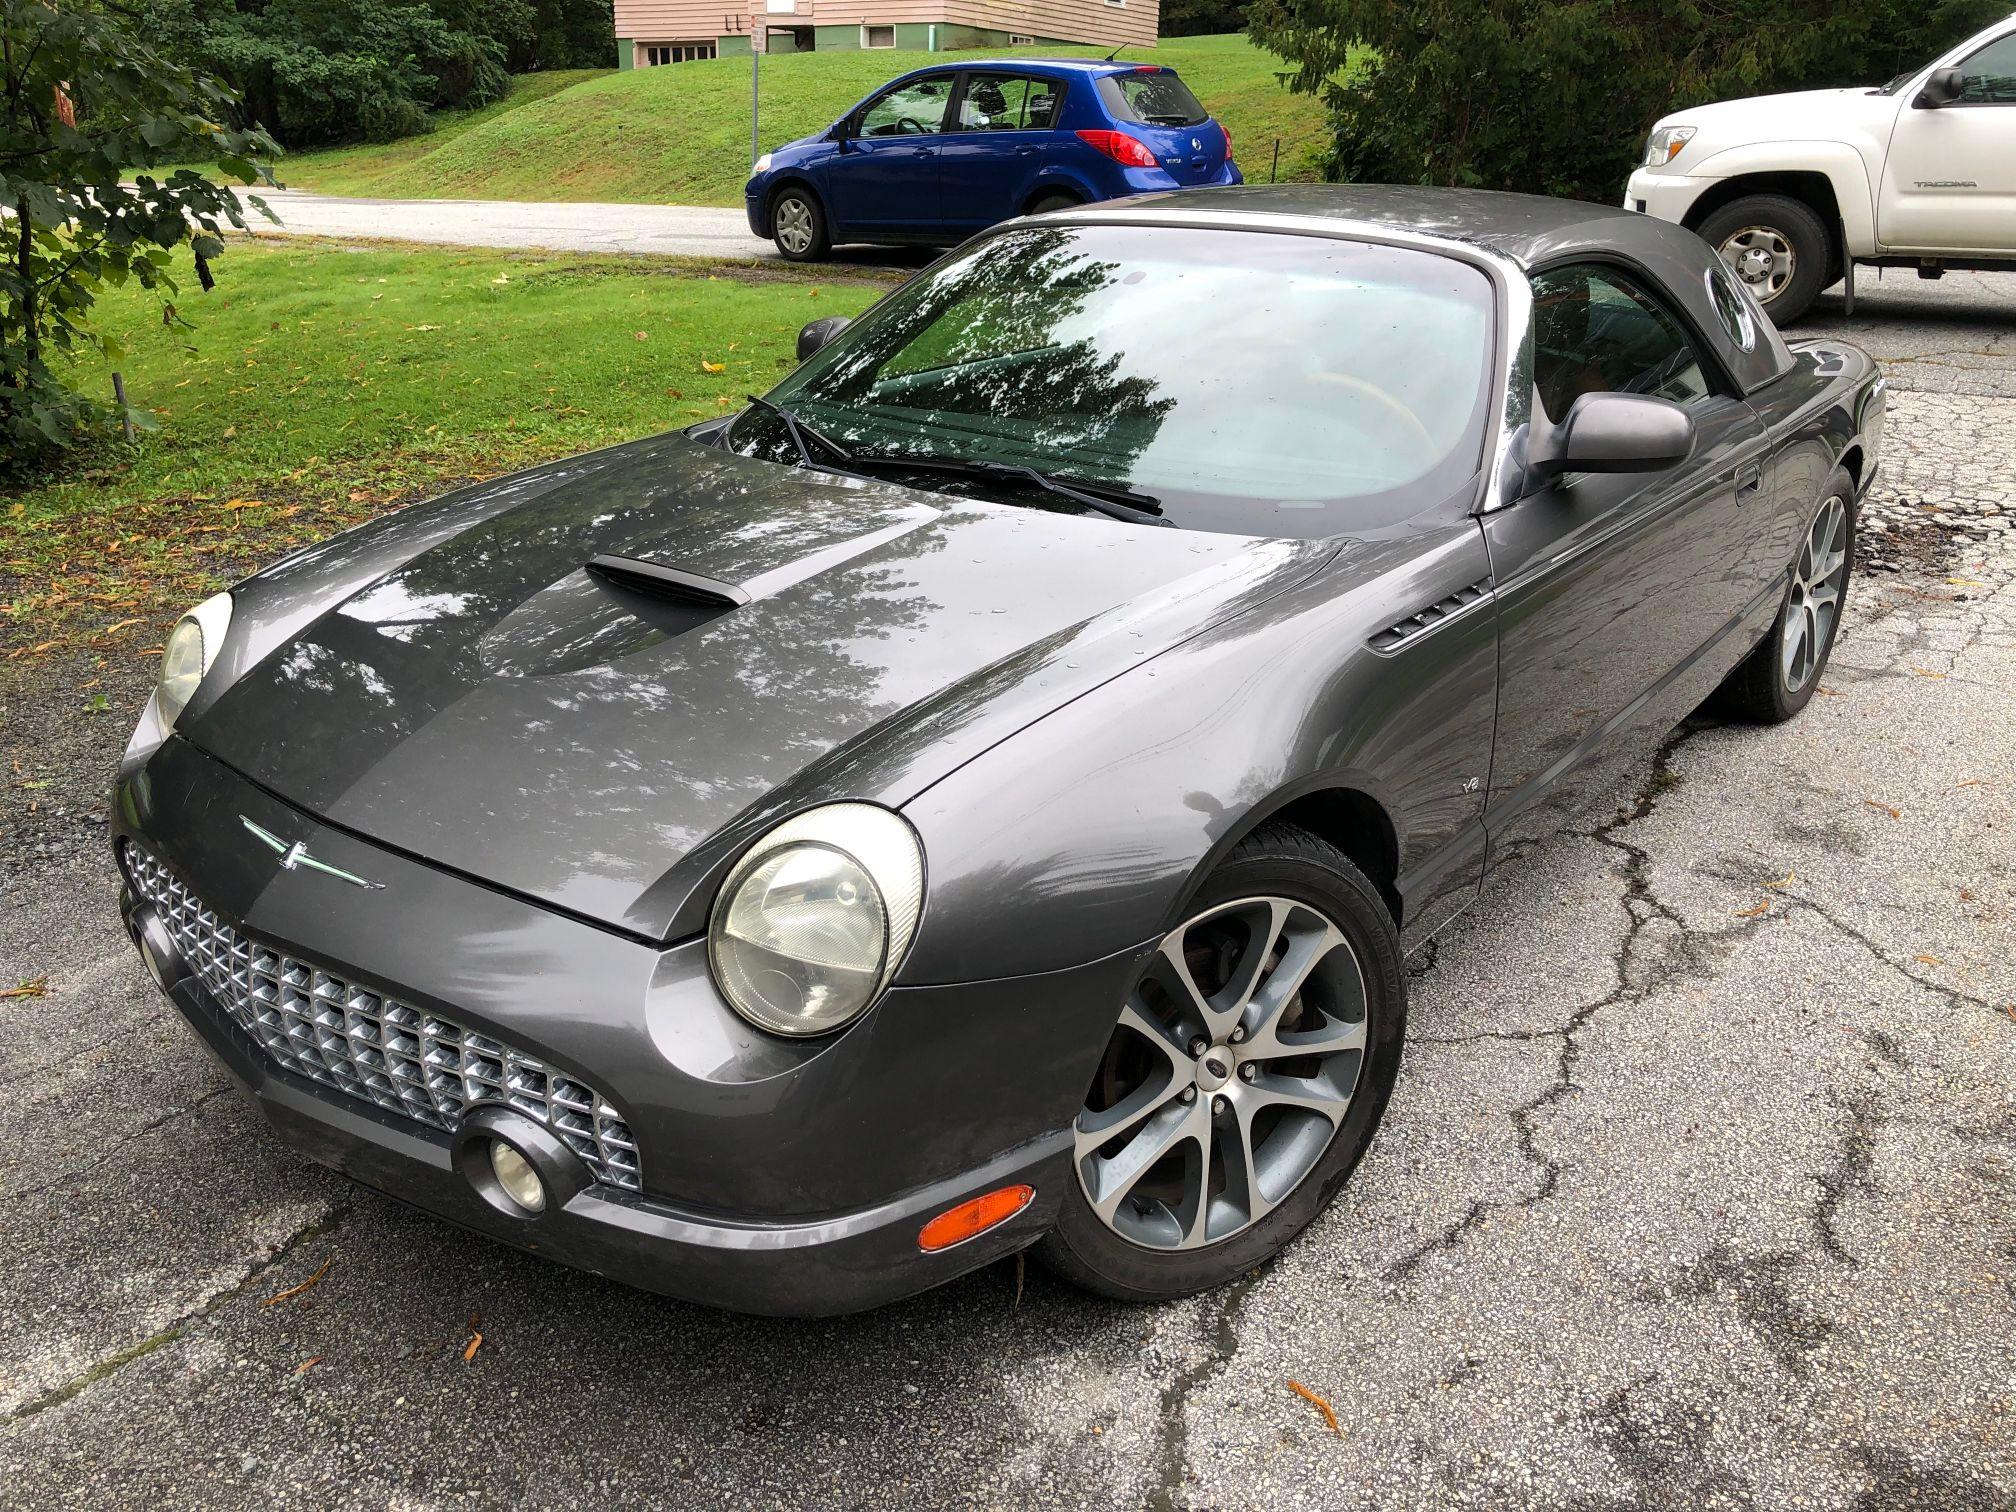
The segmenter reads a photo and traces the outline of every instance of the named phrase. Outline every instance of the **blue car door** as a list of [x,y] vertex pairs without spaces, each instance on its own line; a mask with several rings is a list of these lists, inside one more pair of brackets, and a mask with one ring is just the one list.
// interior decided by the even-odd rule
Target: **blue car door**
[[970,71],[963,74],[939,159],[939,182],[943,217],[949,229],[963,233],[974,232],[1020,213],[1032,191],[1060,111],[1065,82],[1052,78],[991,71]]
[[848,234],[929,235],[943,229],[939,190],[939,153],[956,75],[950,71],[905,80],[872,99],[847,120],[845,137],[826,165],[826,185],[837,232],[842,240]]

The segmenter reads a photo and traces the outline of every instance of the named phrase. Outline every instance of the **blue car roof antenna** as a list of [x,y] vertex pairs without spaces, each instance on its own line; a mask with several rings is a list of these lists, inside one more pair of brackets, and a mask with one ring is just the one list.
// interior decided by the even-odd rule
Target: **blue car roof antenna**
[[1123,50],[1128,44],[1123,42],[1115,47],[1112,51],[1108,53],[1102,61],[1110,63],[1115,60],[1119,51]]

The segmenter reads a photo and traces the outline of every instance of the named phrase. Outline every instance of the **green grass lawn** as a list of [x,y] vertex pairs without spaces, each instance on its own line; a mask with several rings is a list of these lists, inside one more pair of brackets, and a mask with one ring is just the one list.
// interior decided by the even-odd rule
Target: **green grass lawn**
[[[431,134],[390,144],[287,156],[279,165],[279,178],[291,187],[342,195],[739,204],[750,151],[750,60],[744,56],[620,73],[552,76],[570,81],[558,89],[526,85],[503,102],[467,117],[448,118]],[[1240,162],[1251,179],[1265,180],[1278,138],[1283,179],[1316,179],[1329,140],[1320,101],[1289,93],[1278,77],[1287,65],[1237,35],[1177,39],[1126,56],[1173,65],[1233,134]],[[766,149],[820,129],[885,80],[928,62],[956,62],[960,54],[834,51],[767,57],[762,66],[763,145]],[[1097,55],[1103,48],[1014,49],[1027,55]]]
[[[890,285],[887,276],[606,258],[235,240],[207,297],[186,288],[182,306],[195,331],[164,329],[157,302],[132,287],[107,294],[104,327],[127,348],[121,364],[130,399],[158,420],[132,459],[108,454],[56,481],[0,493],[0,640],[12,655],[83,646],[117,654],[157,643],[167,616],[286,550],[457,482],[693,422],[768,388],[792,363],[796,329],[817,315],[857,313]],[[88,388],[109,392],[109,374],[89,367],[80,375]]]

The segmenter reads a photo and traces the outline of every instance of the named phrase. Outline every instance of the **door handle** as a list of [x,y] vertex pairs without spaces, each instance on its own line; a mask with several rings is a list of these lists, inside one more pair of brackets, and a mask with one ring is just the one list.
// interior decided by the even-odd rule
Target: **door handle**
[[1736,478],[1736,490],[1739,500],[1745,500],[1755,495],[1762,489],[1762,467],[1754,464],[1739,469]]
[[1031,157],[1036,155],[1038,151],[1037,147],[1029,146],[1022,146],[1015,149],[1016,156],[1021,157]]

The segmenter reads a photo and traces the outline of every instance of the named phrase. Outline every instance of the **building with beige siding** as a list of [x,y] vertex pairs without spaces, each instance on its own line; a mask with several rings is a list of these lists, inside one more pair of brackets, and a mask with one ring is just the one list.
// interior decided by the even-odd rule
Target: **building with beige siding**
[[1065,43],[1152,46],[1157,39],[1159,0],[613,0],[619,68],[659,66],[763,49],[771,53],[842,49],[899,49],[931,52]]

